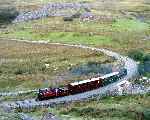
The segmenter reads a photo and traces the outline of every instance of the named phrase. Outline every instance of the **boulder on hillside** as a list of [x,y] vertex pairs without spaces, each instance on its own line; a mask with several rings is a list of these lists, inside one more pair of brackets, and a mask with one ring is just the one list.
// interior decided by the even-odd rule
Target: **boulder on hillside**
[[3,4],[0,3],[0,25],[7,24],[11,23],[19,14],[19,13],[16,8],[12,5],[7,3]]
[[51,113],[46,113],[41,120],[60,120],[60,119],[56,117],[56,116]]

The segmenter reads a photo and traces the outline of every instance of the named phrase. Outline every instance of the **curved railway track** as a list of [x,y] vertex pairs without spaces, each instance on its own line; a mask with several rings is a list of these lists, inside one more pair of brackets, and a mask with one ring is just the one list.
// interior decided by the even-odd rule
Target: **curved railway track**
[[33,92],[37,93],[38,91],[38,89],[36,89],[32,90],[21,91],[7,92],[2,92],[1,91],[0,96],[16,96],[26,94],[35,93]]
[[[83,93],[78,94],[74,95],[67,96],[59,98],[52,99],[44,101],[37,101],[34,99],[27,99],[23,101],[5,102],[4,101],[1,105],[4,109],[8,111],[8,110],[19,109],[30,109],[28,110],[38,107],[48,107],[53,106],[57,104],[64,103],[66,103],[74,101],[78,101],[85,100],[89,98],[92,98],[96,96],[102,97],[104,95],[109,91],[116,87],[119,83],[125,80],[129,80],[130,79],[138,74],[137,67],[138,67],[135,61],[125,56],[123,56],[117,53],[110,51],[106,49],[102,49],[93,47],[90,47],[82,45],[74,45],[58,43],[50,43],[43,41],[31,41],[23,40],[23,42],[33,43],[38,44],[43,44],[56,45],[72,47],[78,48],[87,49],[98,52],[101,52],[108,56],[113,57],[117,60],[121,61],[124,65],[124,66],[127,70],[128,75],[114,83],[108,85],[104,87],[94,90]],[[22,94],[30,92],[35,92],[38,90],[31,90],[29,91],[24,91],[21,93],[18,92],[17,94],[14,95]],[[13,39],[12,40],[18,41],[20,40]],[[10,92],[9,94],[11,95]],[[6,92],[5,94],[7,94]]]

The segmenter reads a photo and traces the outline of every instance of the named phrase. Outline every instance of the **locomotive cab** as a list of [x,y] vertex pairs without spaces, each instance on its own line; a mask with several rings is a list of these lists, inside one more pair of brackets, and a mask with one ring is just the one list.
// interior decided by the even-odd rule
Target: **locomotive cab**
[[69,95],[67,94],[69,93],[67,88],[47,88],[43,90],[39,89],[38,98],[36,99],[41,100],[45,100],[58,97]]

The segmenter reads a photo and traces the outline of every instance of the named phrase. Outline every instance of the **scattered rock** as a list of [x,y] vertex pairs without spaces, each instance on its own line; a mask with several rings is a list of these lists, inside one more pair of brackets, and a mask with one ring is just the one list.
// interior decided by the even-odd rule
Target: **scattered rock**
[[46,113],[41,120],[60,120],[60,119],[56,117],[56,116],[51,113]]
[[78,11],[82,8],[86,9],[84,8],[90,9],[90,5],[86,3],[51,3],[44,5],[42,8],[35,10],[27,12],[24,12],[23,14],[23,12],[19,14],[15,20],[13,21],[14,23],[26,21],[37,19],[50,16],[61,16],[65,17],[74,15],[73,13],[67,12],[63,12],[60,10],[65,10],[72,9],[69,11]]
[[145,36],[143,40],[147,41],[150,40],[150,36]]
[[21,120],[34,120],[34,119],[27,115],[23,113],[20,113],[19,115],[21,118]]

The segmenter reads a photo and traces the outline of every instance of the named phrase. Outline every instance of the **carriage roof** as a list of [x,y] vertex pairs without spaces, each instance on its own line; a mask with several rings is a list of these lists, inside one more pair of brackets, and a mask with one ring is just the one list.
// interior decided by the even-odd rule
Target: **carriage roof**
[[103,79],[116,75],[120,74],[118,73],[120,72],[112,72],[114,73],[110,73],[105,75],[99,78]]
[[112,72],[114,73],[107,74],[103,76],[95,78],[85,80],[71,83],[69,84],[73,86],[82,84],[87,83],[98,80],[107,78],[118,74],[120,72]]

